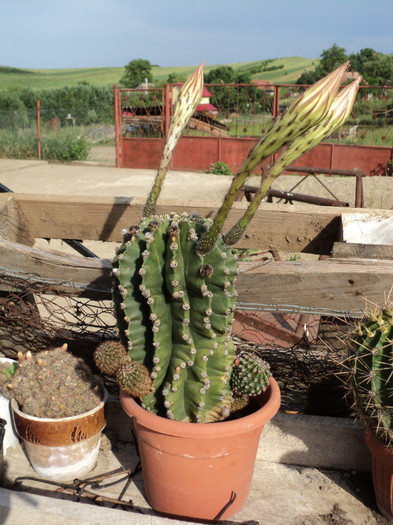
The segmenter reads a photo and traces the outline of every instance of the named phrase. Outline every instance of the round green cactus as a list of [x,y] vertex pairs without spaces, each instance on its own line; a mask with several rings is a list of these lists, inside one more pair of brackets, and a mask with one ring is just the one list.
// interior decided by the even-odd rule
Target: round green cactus
[[129,357],[122,343],[115,340],[108,340],[99,344],[94,353],[94,361],[98,368],[102,373],[110,376],[114,376],[119,368],[129,360]]
[[116,381],[119,386],[133,397],[141,398],[149,393],[152,388],[152,381],[148,369],[142,364],[138,362],[129,360],[129,361],[119,367],[116,373]]
[[269,379],[271,376],[270,368],[268,363],[255,354],[245,351],[240,351],[236,357],[231,378],[231,384],[233,391],[237,394],[242,395],[255,396],[265,391],[269,384]]
[[359,322],[350,342],[350,355],[348,360],[349,378],[349,387],[354,401],[353,406],[359,417],[365,420],[375,434],[387,444],[391,444],[393,440],[393,306],[375,310],[366,318]]

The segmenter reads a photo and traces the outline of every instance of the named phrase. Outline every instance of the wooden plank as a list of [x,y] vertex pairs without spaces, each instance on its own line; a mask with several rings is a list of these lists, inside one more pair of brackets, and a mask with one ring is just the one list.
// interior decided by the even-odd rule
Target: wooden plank
[[79,295],[92,298],[103,299],[110,298],[111,279],[110,275],[111,265],[108,259],[87,258],[69,254],[25,246],[0,238],[0,290],[8,290],[14,286],[20,281],[27,281],[38,290],[42,290],[67,295]]
[[385,245],[363,244],[357,243],[335,242],[333,246],[332,255],[333,258],[357,258],[380,259],[393,259],[393,245]]
[[333,311],[347,312],[352,315],[360,315],[364,310],[367,300],[383,305],[393,285],[393,260],[347,259],[329,259],[319,261],[273,261],[267,264],[252,267],[249,271],[244,264],[237,288],[239,293],[239,307],[243,301],[250,303],[266,305],[279,305],[281,311],[301,310],[324,315],[328,311]]
[[[117,197],[82,197],[16,194],[15,198],[28,219],[30,228],[35,237],[69,239],[121,241],[121,229],[137,223],[143,211],[144,199]],[[290,206],[263,204],[255,215],[242,239],[238,242],[237,247],[260,249],[275,249],[288,251],[330,254],[333,244],[337,240],[340,221],[339,210],[322,207],[316,209],[303,211]],[[161,200],[157,210],[158,214],[173,212],[177,213],[197,211],[203,217],[214,217],[218,209],[218,204],[201,203],[198,199],[191,201]],[[243,214],[247,204],[236,202],[224,227],[224,232],[228,230]]]
[[[262,263],[241,263],[237,289],[239,293],[238,306],[259,309],[287,311],[301,311],[330,315],[346,313],[350,315],[360,315],[364,308],[366,299],[378,303],[383,303],[393,285],[393,261],[369,260],[328,259],[324,261],[274,261]],[[91,259],[32,248],[0,239],[0,289],[7,289],[13,279],[27,279],[43,289],[71,295],[78,295],[103,299],[109,299],[111,284],[111,267],[109,259]]]
[[18,202],[10,194],[5,194],[0,202],[0,237],[15,242],[25,244],[29,246],[33,245],[35,241],[34,237],[30,231],[27,220],[22,211]]
[[340,240],[351,243],[360,243],[377,245],[381,244],[386,245],[393,245],[393,216],[390,210],[385,212],[381,210],[378,214],[372,213],[342,213],[342,223]]

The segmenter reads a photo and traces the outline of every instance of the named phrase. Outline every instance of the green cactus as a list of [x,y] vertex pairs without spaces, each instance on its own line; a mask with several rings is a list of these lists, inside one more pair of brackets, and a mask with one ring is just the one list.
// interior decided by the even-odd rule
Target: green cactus
[[234,364],[231,379],[231,385],[232,389],[236,394],[252,396],[258,395],[264,391],[268,387],[271,374],[269,365],[257,355],[246,351],[240,351],[237,355]]
[[152,390],[152,380],[148,369],[142,364],[136,361],[129,360],[129,361],[119,367],[116,373],[116,381],[119,386],[129,394],[134,397],[141,398],[147,395]]
[[387,445],[391,445],[393,441],[393,304],[386,307],[375,309],[360,322],[352,335],[349,347],[350,353],[347,364],[349,372],[348,383],[353,400],[353,407],[360,418],[366,421],[376,435]]
[[153,380],[153,391],[143,398],[143,405],[149,410],[182,421],[212,421],[226,416],[231,402],[229,380],[234,358],[234,346],[230,336],[235,299],[234,282],[237,274],[236,257],[220,240],[211,252],[203,257],[196,256],[197,241],[209,226],[209,222],[197,216],[173,215],[147,218],[125,235],[124,242],[113,261],[114,272],[116,279],[113,294],[115,308],[123,344],[128,347],[131,358],[144,364],[151,372]]
[[[121,341],[128,351],[131,360],[145,366],[150,373],[152,387],[141,396],[142,406],[153,413],[180,421],[195,422],[208,422],[221,420],[229,415],[234,398],[241,396],[231,393],[231,383],[238,392],[257,393],[266,386],[268,373],[261,362],[250,364],[246,356],[236,357],[231,332],[236,296],[234,287],[237,273],[235,253],[228,245],[236,243],[258,206],[257,199],[241,222],[227,238],[220,232],[238,191],[252,170],[263,160],[287,146],[289,151],[286,157],[280,157],[278,167],[270,176],[270,182],[292,161],[325,136],[318,130],[333,129],[331,122],[336,122],[335,113],[342,114],[352,106],[358,86],[344,93],[334,107],[333,105],[347,63],[335,71],[303,93],[250,153],[235,177],[213,222],[195,215],[181,214],[155,215],[156,204],[176,143],[199,102],[203,91],[202,64],[182,89],[175,107],[158,172],[139,224],[128,229],[113,261],[113,300]],[[249,380],[251,375],[251,385],[242,387],[240,382]]]
[[113,340],[108,340],[99,344],[94,353],[94,361],[98,368],[102,373],[110,376],[114,376],[119,368],[130,360],[124,346],[119,341]]

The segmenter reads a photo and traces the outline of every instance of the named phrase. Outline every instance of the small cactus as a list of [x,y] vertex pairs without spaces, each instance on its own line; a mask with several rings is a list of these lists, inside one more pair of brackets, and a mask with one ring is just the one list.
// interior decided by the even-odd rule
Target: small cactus
[[113,340],[108,340],[99,344],[94,353],[94,360],[96,365],[101,372],[109,376],[114,376],[119,368],[130,360],[130,359],[123,345],[119,341]]
[[255,396],[265,391],[269,384],[269,379],[271,376],[271,372],[268,363],[255,354],[245,351],[240,351],[235,358],[231,379],[231,386],[233,391],[239,395]]
[[85,363],[67,352],[67,344],[61,347],[38,353],[33,355],[29,352],[18,355],[19,365],[2,392],[5,397],[15,398],[22,411],[32,416],[44,418],[62,418],[77,415],[93,409],[102,401],[103,393],[101,381],[93,375]]
[[376,436],[387,445],[393,444],[393,303],[392,305],[375,309],[367,314],[358,324],[349,343],[350,354],[346,364],[348,372],[348,386],[353,399],[353,407],[359,417],[367,423]]
[[116,381],[119,386],[130,395],[134,397],[141,398],[149,394],[152,388],[152,381],[148,369],[142,364],[136,361],[129,360],[128,362],[120,366],[116,373]]

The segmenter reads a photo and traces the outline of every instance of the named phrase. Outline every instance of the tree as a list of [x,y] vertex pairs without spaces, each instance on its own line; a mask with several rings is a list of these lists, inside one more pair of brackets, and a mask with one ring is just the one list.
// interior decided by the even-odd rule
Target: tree
[[220,66],[209,71],[205,76],[205,83],[210,84],[216,84],[221,83],[225,84],[232,83],[235,81],[236,74],[231,66]]
[[375,51],[370,48],[365,48],[358,53],[350,55],[351,69],[355,70],[363,76],[365,82],[371,85],[382,85],[388,81],[393,82],[393,57],[389,55],[384,55]]
[[152,67],[151,63],[147,60],[143,59],[135,59],[131,61],[124,67],[125,71],[123,75],[120,80],[120,84],[125,87],[134,88],[138,87],[141,84],[147,79],[149,83],[153,81],[153,77],[151,71]]
[[312,84],[321,79],[348,60],[345,49],[338,46],[334,43],[330,48],[322,51],[321,55],[321,59],[319,63],[313,71],[306,71],[299,77],[296,83],[299,84]]
[[318,72],[319,78],[322,78],[334,70],[342,64],[346,62],[348,59],[345,48],[338,47],[337,44],[334,43],[331,48],[322,51],[321,55],[321,60],[316,69]]

